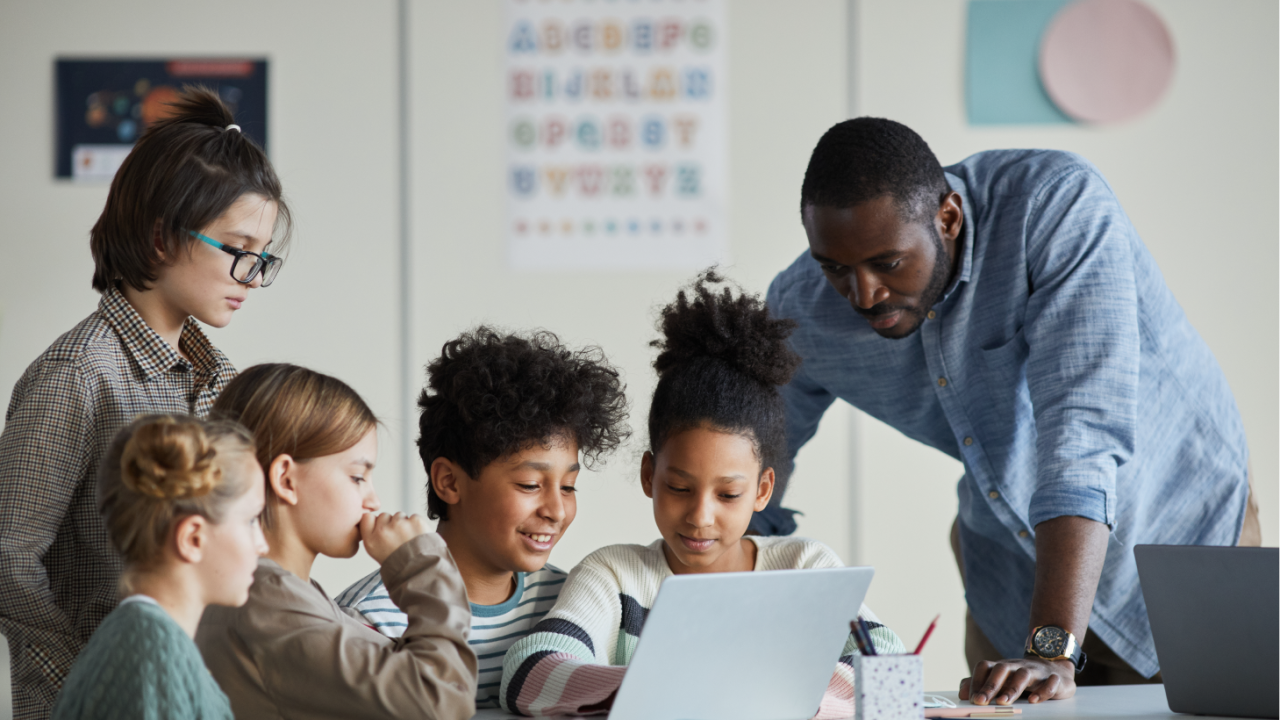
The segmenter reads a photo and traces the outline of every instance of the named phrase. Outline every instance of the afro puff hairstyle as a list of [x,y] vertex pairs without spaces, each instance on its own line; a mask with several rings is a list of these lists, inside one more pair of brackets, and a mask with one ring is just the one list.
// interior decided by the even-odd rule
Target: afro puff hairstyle
[[663,337],[650,343],[660,351],[653,365],[659,376],[648,418],[650,452],[657,454],[668,438],[680,432],[704,425],[746,437],[753,442],[762,470],[772,468],[783,477],[787,474],[785,446],[785,409],[778,388],[788,382],[801,362],[786,342],[797,323],[772,317],[762,299],[730,286],[714,267],[701,273],[691,287],[680,290],[675,301],[661,310],[659,325]]
[[803,180],[801,192],[801,213],[808,206],[846,208],[886,195],[894,197],[904,219],[926,220],[935,214],[941,201],[950,191],[942,166],[923,138],[903,124],[883,118],[861,117],[837,123],[823,135],[813,151]]
[[[473,479],[491,462],[536,444],[546,445],[561,437],[574,439],[589,469],[603,463],[603,457],[628,439],[627,404],[619,372],[608,363],[599,347],[571,351],[553,334],[542,330],[525,336],[502,333],[482,325],[444,344],[440,357],[427,366],[428,381],[417,402],[420,410],[418,450],[428,476],[433,462],[442,456],[457,464]],[[448,506],[427,482],[428,518],[448,520]]]

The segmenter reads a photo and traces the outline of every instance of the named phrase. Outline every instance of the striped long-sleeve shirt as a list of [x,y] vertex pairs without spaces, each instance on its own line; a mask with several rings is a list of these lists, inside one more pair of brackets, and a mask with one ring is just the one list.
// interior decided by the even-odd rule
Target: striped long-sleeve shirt
[[[590,554],[572,571],[553,610],[527,636],[514,644],[505,655],[500,699],[504,709],[527,715],[544,716],[607,711],[602,705],[619,688],[646,619],[663,580],[672,574],[663,552],[663,540],[647,545],[613,545]],[[830,548],[814,540],[790,537],[749,537],[757,546],[756,571],[840,567],[844,565]],[[817,718],[845,717],[853,715],[853,676],[850,660],[858,651],[850,637],[830,683]],[[882,654],[906,652],[899,638],[863,604],[858,614],[872,626],[872,639]]]
[[[502,676],[503,658],[509,647],[532,631],[535,626],[553,607],[565,583],[566,573],[550,564],[532,573],[515,572],[515,590],[509,599],[497,605],[470,604],[472,619],[468,643],[477,655],[479,666],[476,702],[477,708],[498,708],[498,692]],[[393,603],[381,578],[380,571],[375,571],[340,593],[335,600],[340,607],[356,610],[367,624],[388,637],[400,637],[407,625],[408,616]]]

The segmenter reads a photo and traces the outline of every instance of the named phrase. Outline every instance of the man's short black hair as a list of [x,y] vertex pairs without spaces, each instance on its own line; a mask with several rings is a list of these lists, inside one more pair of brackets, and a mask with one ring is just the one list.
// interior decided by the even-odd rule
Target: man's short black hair
[[941,164],[922,137],[901,123],[882,118],[860,117],[836,124],[824,134],[813,151],[802,185],[801,212],[808,206],[846,208],[887,195],[894,197],[904,218],[910,220],[927,220],[935,214],[942,199],[950,191]]
[[[429,476],[434,459],[443,457],[453,462],[474,479],[491,462],[536,444],[547,446],[561,438],[574,440],[589,469],[628,438],[626,398],[620,375],[597,346],[571,351],[552,332],[538,331],[524,336],[502,333],[482,325],[444,344],[440,357],[427,366],[428,381],[417,402],[420,409],[418,451]],[[428,518],[448,519],[448,506],[427,482]]]

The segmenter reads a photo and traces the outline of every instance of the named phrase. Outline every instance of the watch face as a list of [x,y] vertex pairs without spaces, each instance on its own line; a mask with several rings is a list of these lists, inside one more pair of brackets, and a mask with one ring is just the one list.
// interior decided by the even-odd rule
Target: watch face
[[1059,627],[1047,626],[1039,629],[1033,637],[1032,645],[1036,653],[1042,657],[1051,658],[1063,656],[1067,640],[1067,633]]

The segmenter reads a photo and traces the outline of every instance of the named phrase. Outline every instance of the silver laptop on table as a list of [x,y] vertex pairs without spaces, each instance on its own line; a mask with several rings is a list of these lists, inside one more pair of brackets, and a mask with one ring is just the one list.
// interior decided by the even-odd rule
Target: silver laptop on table
[[849,622],[856,618],[874,573],[873,567],[683,575],[670,577],[664,582],[646,620],[640,640],[609,715],[609,720],[806,720],[816,712],[849,633]]
[[1237,717],[1280,718],[1280,550],[1274,548],[1138,545],[1134,551],[1170,710],[1177,712]]

